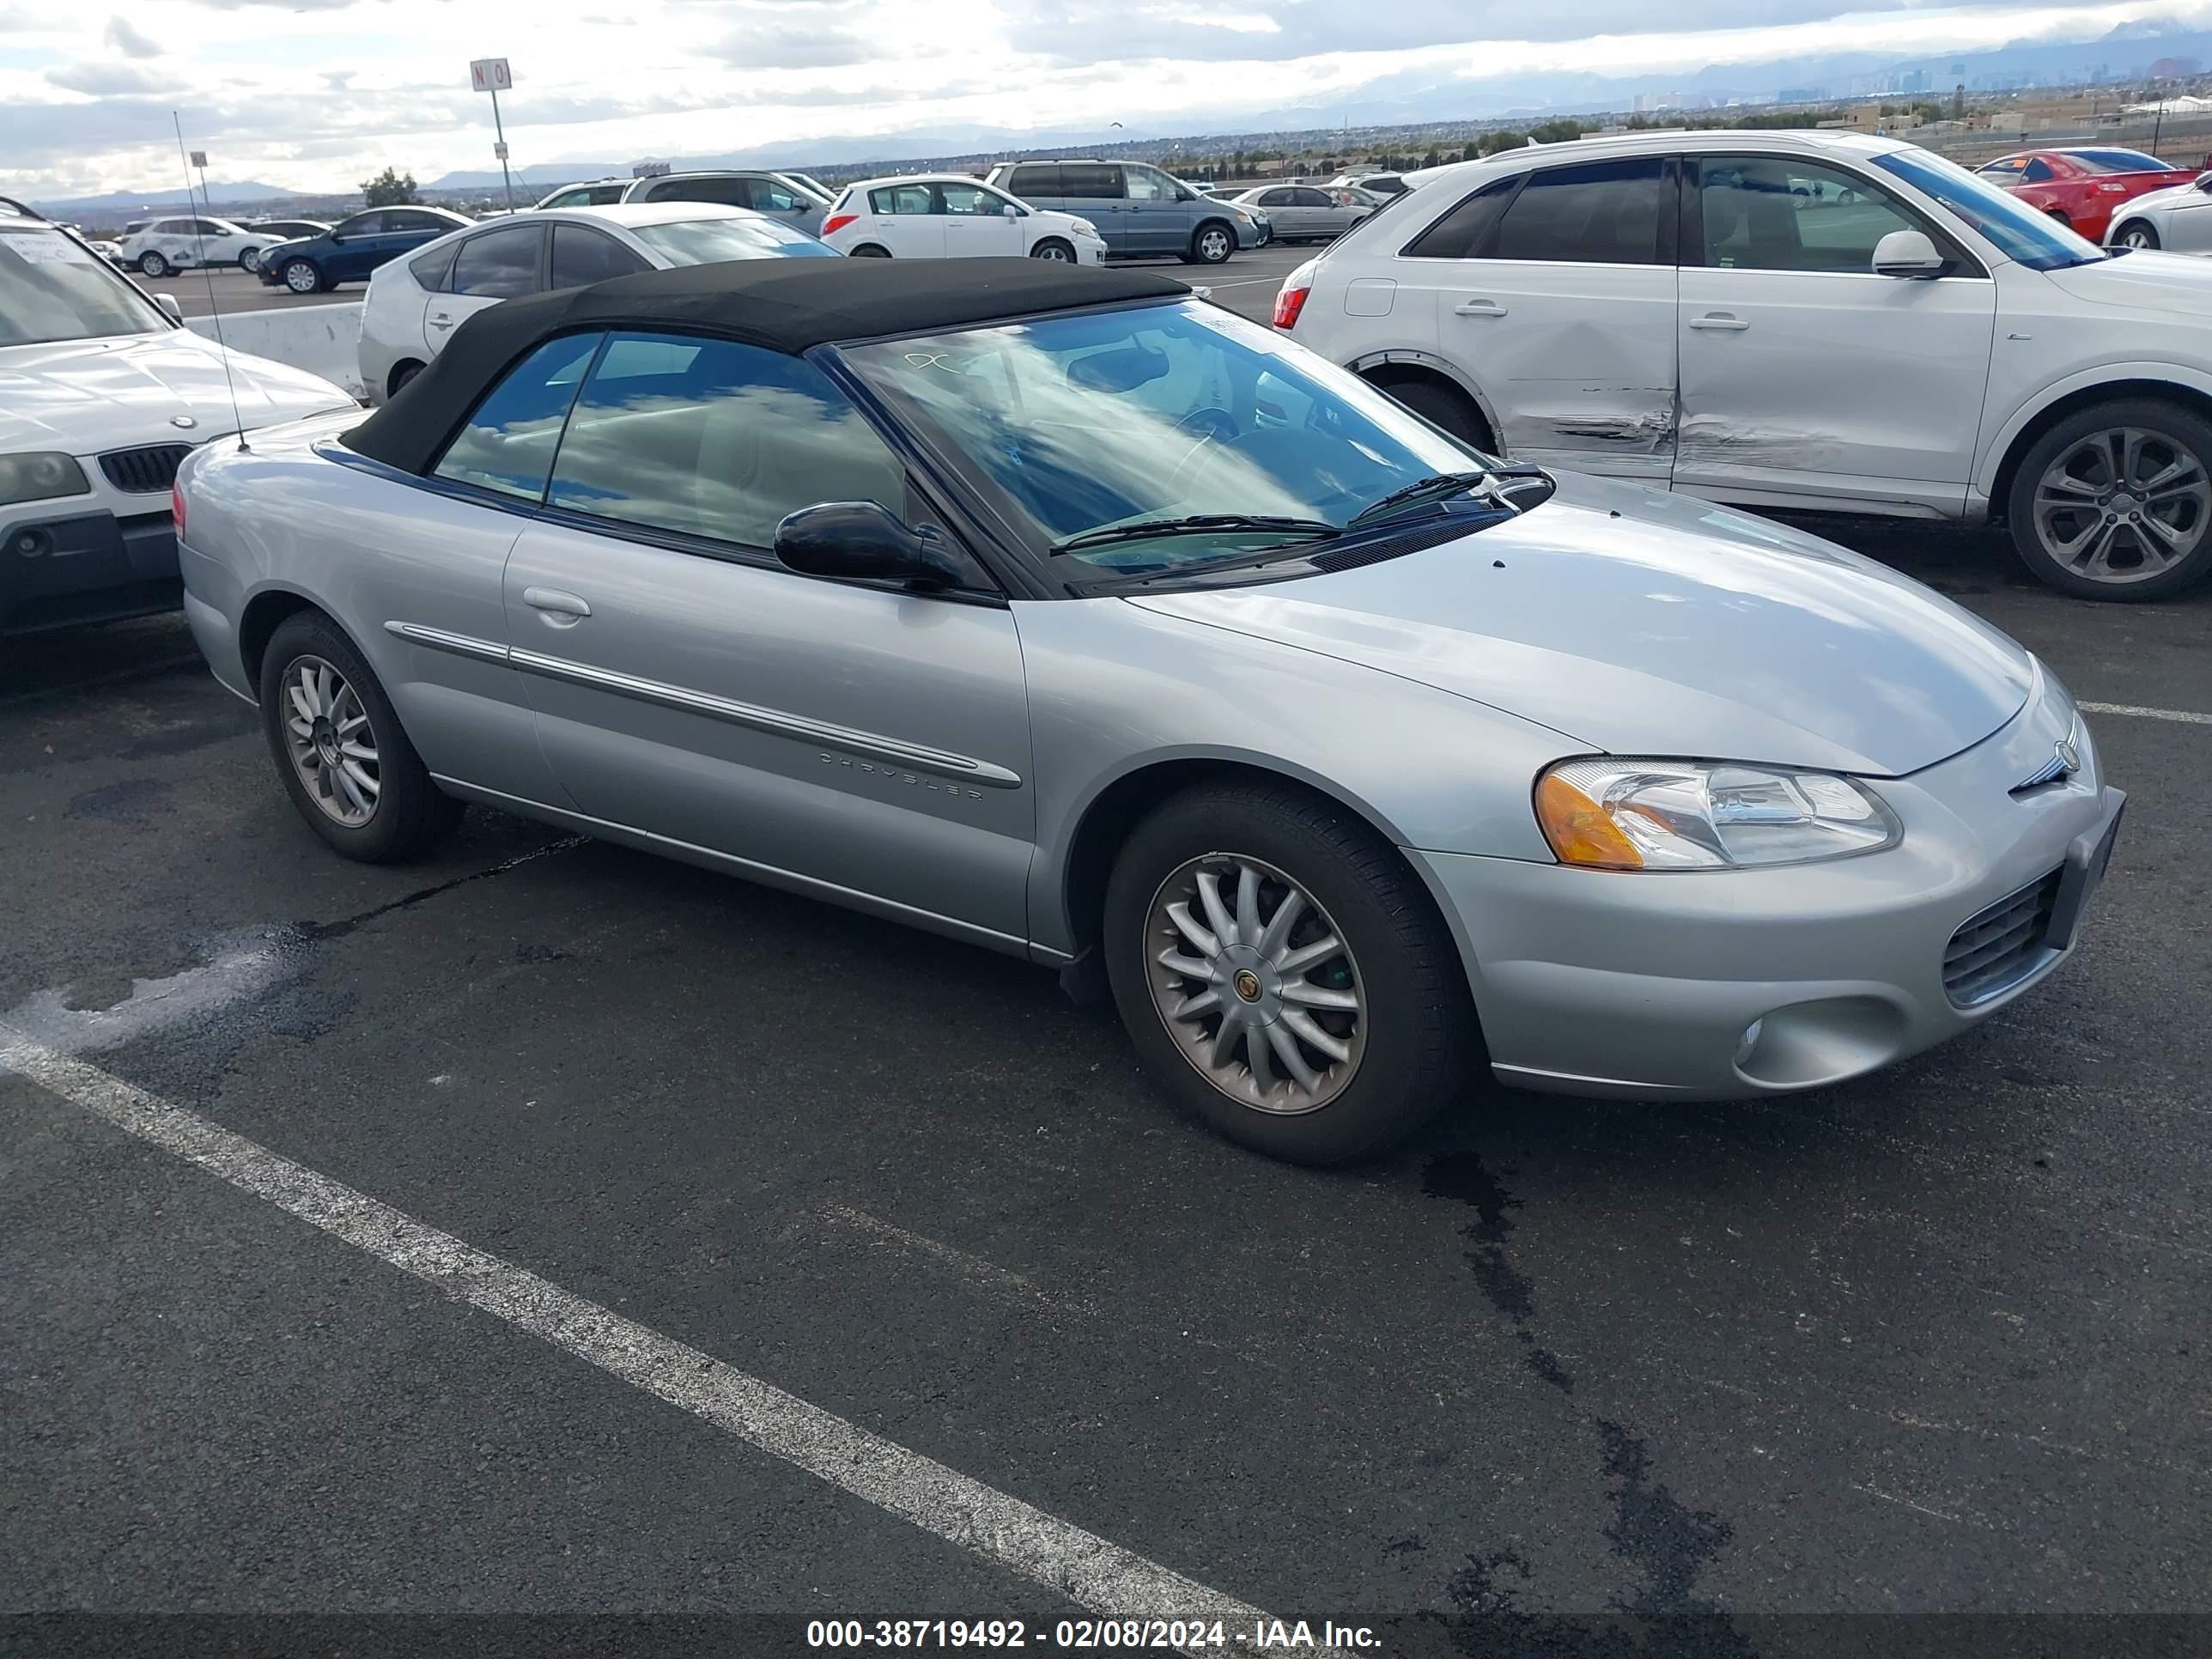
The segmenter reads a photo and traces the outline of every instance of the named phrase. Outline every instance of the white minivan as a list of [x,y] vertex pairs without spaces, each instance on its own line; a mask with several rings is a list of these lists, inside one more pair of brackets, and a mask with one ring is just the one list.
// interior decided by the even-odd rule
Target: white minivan
[[1285,281],[1274,323],[1482,450],[1760,507],[2008,523],[2021,559],[2045,582],[2087,598],[2149,600],[2212,574],[2212,264],[2158,252],[2106,252],[1948,161],[1898,141],[1842,133],[1732,131],[1643,134],[1532,148],[1409,176],[1412,187]]

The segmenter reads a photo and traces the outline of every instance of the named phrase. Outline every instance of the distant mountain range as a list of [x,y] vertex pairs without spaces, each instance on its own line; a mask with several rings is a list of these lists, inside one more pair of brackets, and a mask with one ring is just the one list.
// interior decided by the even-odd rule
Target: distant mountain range
[[[1298,134],[1336,129],[1354,138],[1408,125],[1627,112],[1641,99],[1654,111],[1777,102],[1784,92],[1810,102],[1877,95],[1944,99],[1961,82],[1972,94],[2100,80],[2139,83],[2154,62],[2172,59],[2212,67],[2212,31],[2139,21],[2085,41],[2017,41],[1987,49],[1906,58],[1847,52],[1626,76],[1564,71],[1468,79],[1413,70],[1377,79],[1309,103],[1268,107],[1223,107],[1212,133],[1198,136],[1159,122],[1037,130],[949,125],[838,138],[785,142],[715,154],[660,157],[682,168],[752,166],[848,169],[1018,152],[1144,145],[1152,154],[1170,141],[1196,153],[1255,148]],[[185,191],[173,188],[38,203],[42,210],[78,220],[184,206]],[[637,156],[617,160],[574,159],[515,168],[517,197],[578,179],[629,173]],[[342,201],[350,191],[293,191],[255,181],[210,184],[206,198],[219,209],[321,195]],[[435,192],[497,192],[502,178],[495,170],[451,171],[422,186]]]

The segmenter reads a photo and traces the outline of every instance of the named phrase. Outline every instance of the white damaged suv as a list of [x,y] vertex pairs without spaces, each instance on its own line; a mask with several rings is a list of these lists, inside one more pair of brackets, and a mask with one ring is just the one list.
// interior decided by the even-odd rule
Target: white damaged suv
[[179,461],[197,445],[236,432],[357,405],[342,389],[312,374],[222,348],[179,325],[171,300],[157,305],[61,227],[0,202],[0,636],[175,608],[181,591],[170,492]]
[[2102,250],[1952,162],[1897,141],[1840,133],[1658,132],[1531,148],[1409,176],[1413,186],[1285,281],[1274,323],[1481,449],[1758,507],[2008,523],[2021,557],[2045,582],[2086,598],[2150,600],[2212,574],[2212,263],[2160,252]]

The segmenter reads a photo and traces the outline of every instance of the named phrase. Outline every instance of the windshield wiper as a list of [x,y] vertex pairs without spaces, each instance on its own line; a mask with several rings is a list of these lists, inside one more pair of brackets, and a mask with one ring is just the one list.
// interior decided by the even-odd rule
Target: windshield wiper
[[1103,527],[1083,533],[1054,544],[1049,552],[1057,555],[1118,543],[1206,532],[1283,533],[1319,539],[1332,538],[1342,533],[1338,526],[1326,520],[1296,517],[1210,513]]
[[1392,514],[1395,509],[1431,499],[1440,500],[1457,494],[1478,491],[1492,504],[1512,508],[1510,499],[1502,500],[1516,484],[1534,481],[1550,481],[1540,468],[1531,465],[1509,465],[1498,468],[1440,474],[1421,478],[1392,491],[1363,508],[1348,521],[1347,529]]

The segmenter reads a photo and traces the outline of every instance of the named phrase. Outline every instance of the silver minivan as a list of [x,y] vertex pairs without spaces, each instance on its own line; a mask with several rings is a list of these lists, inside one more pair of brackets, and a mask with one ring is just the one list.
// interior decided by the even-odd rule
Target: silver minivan
[[1239,248],[1255,248],[1267,239],[1264,223],[1246,210],[1206,198],[1156,167],[1139,162],[1062,160],[998,163],[985,181],[1037,208],[1067,212],[1090,220],[1106,242],[1109,257],[1178,257],[1188,263],[1220,264]]

